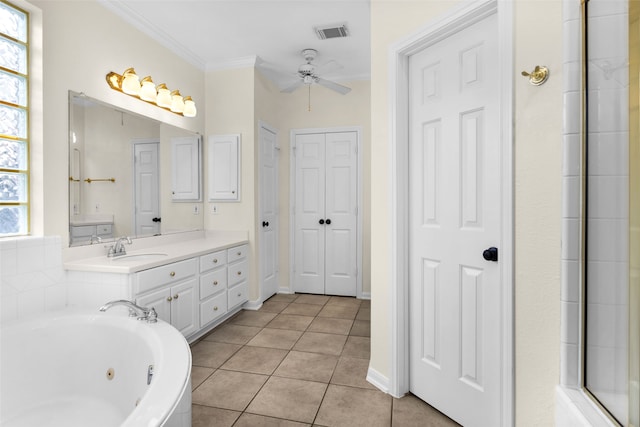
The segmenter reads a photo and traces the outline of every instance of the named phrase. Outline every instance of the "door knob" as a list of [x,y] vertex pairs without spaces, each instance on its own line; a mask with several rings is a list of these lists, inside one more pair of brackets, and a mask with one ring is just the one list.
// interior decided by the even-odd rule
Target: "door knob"
[[263,227],[267,227],[269,226],[269,222],[267,221],[263,221],[262,224]]
[[331,220],[330,219],[326,219],[326,224],[329,225],[331,224]]
[[323,225],[325,223],[324,219],[320,219],[319,222],[320,225]]
[[491,247],[483,251],[483,258],[488,261],[498,262],[498,249],[495,247]]
[[161,222],[161,218],[157,217],[154,217],[152,220],[152,222]]

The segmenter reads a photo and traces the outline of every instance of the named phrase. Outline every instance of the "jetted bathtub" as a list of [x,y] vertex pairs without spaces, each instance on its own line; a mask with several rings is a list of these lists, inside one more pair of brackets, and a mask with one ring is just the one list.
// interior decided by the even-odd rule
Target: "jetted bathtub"
[[164,426],[169,427],[189,427],[191,423],[191,352],[182,334],[165,322],[149,323],[137,320],[116,309],[104,313],[93,312],[61,311],[5,325],[1,329],[0,404],[0,427],[60,426],[69,427],[111,427],[115,426],[138,427]]

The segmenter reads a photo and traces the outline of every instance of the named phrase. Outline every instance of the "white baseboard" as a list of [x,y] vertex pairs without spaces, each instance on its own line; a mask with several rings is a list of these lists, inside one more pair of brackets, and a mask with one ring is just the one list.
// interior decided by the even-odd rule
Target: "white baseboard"
[[372,299],[371,298],[371,293],[369,292],[363,292],[359,297],[359,299],[368,300]]
[[379,389],[383,392],[389,394],[390,386],[390,382],[388,378],[369,366],[366,379],[367,381]]
[[276,293],[281,294],[292,294],[294,293],[290,288],[286,287],[279,287],[278,292]]
[[262,301],[258,299],[259,300],[250,300],[246,302],[243,306],[244,309],[249,310],[259,310],[262,306]]

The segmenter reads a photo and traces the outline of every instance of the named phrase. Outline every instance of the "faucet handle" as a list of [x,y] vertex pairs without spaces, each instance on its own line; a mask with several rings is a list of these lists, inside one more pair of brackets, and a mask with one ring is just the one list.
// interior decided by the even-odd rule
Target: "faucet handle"
[[147,316],[147,322],[150,323],[157,323],[157,313],[154,308],[152,306]]

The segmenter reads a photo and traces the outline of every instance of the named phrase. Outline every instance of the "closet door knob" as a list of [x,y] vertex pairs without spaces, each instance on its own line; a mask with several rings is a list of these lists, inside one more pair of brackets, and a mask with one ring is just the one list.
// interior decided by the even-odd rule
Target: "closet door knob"
[[329,219],[327,219],[326,222],[327,225],[330,225],[331,224],[331,220]]
[[320,219],[319,222],[320,225],[322,225],[326,222],[325,221],[324,219]]

